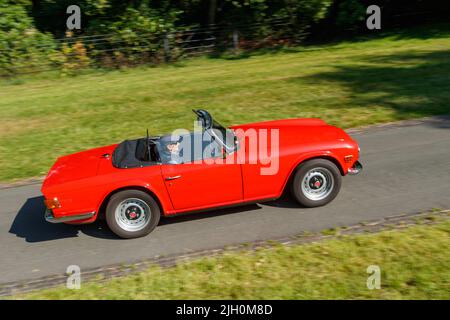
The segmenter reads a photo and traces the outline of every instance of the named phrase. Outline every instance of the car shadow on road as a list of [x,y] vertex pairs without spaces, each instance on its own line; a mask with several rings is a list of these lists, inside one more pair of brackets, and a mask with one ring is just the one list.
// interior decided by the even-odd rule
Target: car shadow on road
[[[10,228],[9,232],[31,243],[78,237],[80,233],[93,237],[115,240],[121,239],[110,231],[105,221],[101,220],[85,225],[71,225],[60,223],[56,224],[48,223],[44,218],[45,207],[43,203],[43,196],[28,198],[17,214]],[[162,217],[158,226],[170,225],[171,224],[210,218],[231,214],[240,213],[262,209],[261,205],[257,204],[248,204],[248,205],[212,210],[195,213],[190,213],[177,215],[170,217]],[[263,205],[284,208],[298,207],[298,204],[287,196],[282,196],[280,199],[264,203]]]
[[212,218],[225,215],[250,211],[258,210],[262,208],[259,204],[249,204],[248,205],[238,206],[226,208],[206,210],[201,212],[193,213],[179,214],[172,216],[166,217],[162,217],[158,225],[159,226],[167,225],[181,222],[198,220],[203,219]]
[[253,211],[263,209],[262,204],[265,206],[283,208],[302,208],[302,206],[297,202],[285,191],[282,196],[278,199],[261,203],[256,203],[252,204],[242,205],[232,207],[219,209],[213,209],[196,213],[192,213],[180,214],[169,217],[162,217],[159,226],[182,222],[202,219],[213,218],[219,216],[231,214],[241,213],[249,211]]
[[264,203],[264,205],[272,207],[285,208],[297,208],[299,209],[304,208],[289,195],[285,192],[279,199],[272,201]]
[[41,242],[67,238],[78,237],[80,232],[93,237],[108,239],[118,239],[107,227],[103,221],[96,222],[88,225],[69,225],[60,223],[56,224],[48,223],[44,218],[45,207],[43,203],[43,196],[28,198],[26,201],[18,212],[10,228],[9,233],[15,234],[17,237],[24,238],[26,242]]

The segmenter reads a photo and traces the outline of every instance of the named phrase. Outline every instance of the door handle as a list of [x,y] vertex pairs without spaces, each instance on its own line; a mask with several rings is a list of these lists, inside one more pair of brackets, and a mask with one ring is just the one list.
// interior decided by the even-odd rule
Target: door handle
[[167,181],[173,180],[181,178],[181,175],[176,175],[178,176],[170,176],[165,178],[166,182]]

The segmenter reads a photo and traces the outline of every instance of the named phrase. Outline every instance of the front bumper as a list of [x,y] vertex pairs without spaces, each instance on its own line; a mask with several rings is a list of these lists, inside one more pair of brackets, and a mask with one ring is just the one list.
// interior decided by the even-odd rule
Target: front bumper
[[96,213],[95,211],[91,212],[74,215],[57,218],[56,218],[53,213],[51,209],[46,209],[45,214],[44,216],[46,221],[52,223],[61,223],[77,221],[84,220],[92,218],[95,214]]
[[356,175],[360,173],[361,172],[363,168],[362,164],[358,161],[356,161],[351,168],[348,169],[348,174],[352,175]]

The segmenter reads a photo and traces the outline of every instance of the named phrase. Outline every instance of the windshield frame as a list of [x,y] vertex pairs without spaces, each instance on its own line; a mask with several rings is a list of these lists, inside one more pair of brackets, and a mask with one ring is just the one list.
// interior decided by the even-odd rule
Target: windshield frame
[[[211,134],[219,143],[225,150],[228,154],[230,154],[236,151],[238,147],[238,145],[236,142],[236,136],[233,130],[222,125],[217,121],[213,118],[211,128],[209,129]],[[232,135],[232,146],[227,145],[227,133],[231,133]],[[220,131],[222,136],[222,137],[226,138],[224,142],[216,133],[213,129],[216,129]]]

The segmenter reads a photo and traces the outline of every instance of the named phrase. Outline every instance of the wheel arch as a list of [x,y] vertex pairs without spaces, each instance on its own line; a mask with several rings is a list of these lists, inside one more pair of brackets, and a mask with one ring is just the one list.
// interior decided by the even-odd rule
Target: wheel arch
[[308,161],[318,159],[322,159],[327,160],[335,164],[343,177],[345,174],[344,170],[341,163],[339,161],[336,157],[330,154],[320,154],[318,155],[311,155],[304,157],[303,157],[299,160],[298,160],[291,170],[285,182],[282,193],[285,193],[286,190],[292,181],[292,180],[300,165]]
[[111,197],[119,192],[127,190],[137,190],[142,191],[146,193],[152,197],[156,202],[157,203],[162,215],[164,215],[164,206],[163,206],[161,201],[157,195],[151,190],[148,188],[138,185],[128,185],[130,186],[125,186],[117,188],[109,192],[104,198],[99,207],[98,214],[98,219],[104,219],[105,215],[106,207]]

